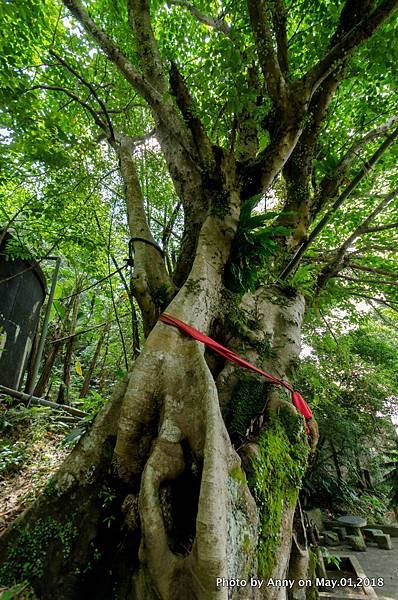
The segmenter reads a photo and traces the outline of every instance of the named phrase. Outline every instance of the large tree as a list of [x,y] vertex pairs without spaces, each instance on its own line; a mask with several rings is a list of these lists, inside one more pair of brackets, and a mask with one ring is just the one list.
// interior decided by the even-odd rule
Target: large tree
[[[92,153],[88,171],[108,156],[105,141],[118,161],[134,254],[132,290],[141,312],[146,343],[127,376],[35,504],[1,538],[2,575],[9,580],[29,578],[40,598],[213,599],[231,596],[227,586],[216,586],[216,578],[308,576],[308,552],[293,524],[298,492],[311,444],[316,445],[315,425],[307,441],[303,419],[280,389],[249,376],[238,367],[206,353],[204,346],[157,319],[163,311],[216,338],[276,377],[291,381],[299,356],[302,324],[307,306],[361,298],[395,308],[398,303],[393,258],[396,251],[396,186],[393,181],[394,145],[398,132],[391,92],[395,59],[390,56],[390,37],[397,0],[346,0],[342,2],[239,1],[222,4],[214,1],[159,0],[94,1],[64,0],[64,5],[33,3],[16,15],[11,2],[4,9],[10,29],[7,75],[12,83],[4,96],[12,115],[6,123],[16,144],[24,142],[33,169],[46,158],[48,140],[30,157],[26,139],[35,147],[35,117],[46,121],[55,153],[64,140],[67,155],[78,142],[77,134],[97,140],[79,147],[77,154]],[[165,162],[177,199],[160,237],[148,212],[148,190],[142,186],[139,144],[149,136],[158,162]],[[233,598],[283,598],[287,590],[267,586],[234,588]],[[185,221],[176,261],[168,255],[168,239],[180,209]],[[59,134],[63,127],[70,130],[63,141]],[[67,106],[70,122],[61,122]],[[47,186],[50,175],[44,174],[41,186]]]

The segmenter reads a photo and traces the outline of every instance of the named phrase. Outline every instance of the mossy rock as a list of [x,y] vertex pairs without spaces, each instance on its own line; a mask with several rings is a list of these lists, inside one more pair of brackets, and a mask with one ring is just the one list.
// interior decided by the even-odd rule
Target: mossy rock
[[366,550],[366,545],[362,535],[349,535],[345,538],[347,542],[353,550],[365,552]]

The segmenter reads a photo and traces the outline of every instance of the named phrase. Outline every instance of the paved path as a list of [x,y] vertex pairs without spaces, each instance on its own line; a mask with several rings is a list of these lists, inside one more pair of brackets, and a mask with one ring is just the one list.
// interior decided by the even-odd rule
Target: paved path
[[[377,595],[380,600],[398,600],[398,538],[391,538],[393,550],[384,550],[380,549],[375,545],[367,545],[367,552],[356,552],[350,549],[347,545],[336,547],[335,550],[336,554],[341,553],[353,555],[357,558],[364,571],[369,578],[377,578],[381,577],[385,580],[383,588],[377,587],[374,588]],[[333,553],[334,549],[330,547],[329,551]]]

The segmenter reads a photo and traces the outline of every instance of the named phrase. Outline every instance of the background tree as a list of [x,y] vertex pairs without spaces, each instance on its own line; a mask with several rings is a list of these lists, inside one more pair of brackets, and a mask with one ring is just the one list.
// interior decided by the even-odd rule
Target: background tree
[[362,512],[371,520],[382,521],[388,517],[389,492],[386,486],[384,468],[385,458],[383,450],[387,453],[392,452],[396,437],[397,406],[396,401],[396,368],[397,362],[395,313],[389,310],[375,314],[371,311],[363,312],[364,305],[357,312],[353,322],[344,310],[343,314],[315,315],[305,328],[305,339],[307,343],[307,357],[302,361],[297,376],[297,384],[309,399],[317,414],[320,436],[317,453],[306,474],[302,493],[307,506],[322,506],[336,512]]
[[[65,0],[63,4],[29,4],[22,11],[7,3],[3,9],[10,33],[3,43],[7,82],[3,99],[9,111],[4,117],[5,155],[14,157],[22,195],[27,194],[26,173],[34,174],[32,205],[41,208],[57,189],[52,207],[55,224],[62,213],[85,238],[92,227],[101,236],[102,221],[86,198],[109,210],[106,174],[118,168],[134,257],[131,291],[140,309],[146,342],[129,373],[38,501],[1,540],[4,577],[28,577],[41,598],[59,597],[226,598],[229,590],[215,587],[216,577],[285,577],[289,564],[293,516],[309,450],[301,417],[279,391],[206,354],[203,347],[157,319],[163,310],[225,343],[275,376],[291,379],[299,357],[302,325],[306,306],[349,304],[360,297],[395,309],[397,302],[394,265],[396,225],[396,185],[393,170],[397,134],[391,76],[397,60],[392,57],[389,38],[396,0],[328,2],[234,2],[221,7],[215,2],[103,2]],[[75,187],[79,171],[85,175],[76,201],[62,192],[66,181]],[[262,597],[273,598],[286,592],[267,587]],[[163,173],[159,194],[168,201],[156,199],[158,173]],[[149,153],[139,143],[152,136]],[[21,211],[5,217],[16,224]],[[172,231],[182,239],[173,248]],[[258,592],[244,588],[245,599]],[[300,561],[303,577],[309,563]],[[289,568],[298,571],[293,557]]]

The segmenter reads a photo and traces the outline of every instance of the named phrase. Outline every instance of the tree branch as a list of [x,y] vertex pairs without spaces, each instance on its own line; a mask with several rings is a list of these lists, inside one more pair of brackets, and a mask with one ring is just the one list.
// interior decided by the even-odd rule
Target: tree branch
[[379,274],[388,277],[396,278],[398,273],[394,273],[387,270],[381,269],[375,267],[371,267],[362,265],[348,261],[347,266],[353,270],[358,270],[366,272]]
[[174,287],[166,270],[163,259],[158,250],[157,245],[150,230],[144,208],[144,201],[132,154],[132,141],[128,136],[118,135],[116,149],[119,158],[121,174],[125,187],[125,197],[130,235],[133,238],[142,238],[143,241],[134,241],[134,262],[133,291],[142,312],[145,336],[147,336],[156,322],[165,303],[170,301],[174,293]]
[[169,220],[165,225],[162,234],[162,244],[164,249],[167,248],[170,237],[173,233],[173,228],[179,212],[181,208],[181,202],[177,202],[173,210]]
[[274,0],[271,2],[271,6],[273,25],[277,46],[277,57],[281,70],[281,71],[285,78],[289,73],[288,50],[288,45],[286,25],[286,9],[284,0]]
[[[75,332],[69,335],[59,338],[52,339],[50,343],[53,344],[59,343],[64,341],[78,336],[92,331],[105,326],[109,325],[109,322],[105,322],[98,325],[82,330],[75,331]],[[125,313],[128,314],[130,313]]]
[[398,228],[398,222],[394,222],[396,223],[392,223],[378,226],[370,227],[367,228],[362,231],[362,234],[366,234],[375,232],[379,232],[391,229],[395,229]]
[[391,192],[392,193],[386,195],[383,199],[368,216],[341,245],[336,254],[336,262],[339,263],[348,250],[352,245],[355,240],[361,235],[371,230],[373,230],[367,226],[391,203],[398,193],[398,187]]
[[[363,279],[349,276],[345,274],[341,274],[337,273],[332,277],[338,278],[342,278],[346,281],[350,281],[355,283],[366,284],[372,284],[392,286],[398,286],[398,281],[385,281],[377,279]],[[398,274],[396,277],[398,278]]]
[[102,50],[110,60],[118,69],[137,92],[152,106],[156,106],[162,102],[161,94],[158,93],[149,82],[145,80],[141,74],[102,29],[98,27],[84,8],[80,0],[63,0],[64,4],[83,27],[96,41]]
[[270,96],[276,108],[283,109],[286,103],[288,92],[288,87],[276,54],[274,48],[274,42],[272,32],[266,22],[265,6],[269,4],[267,0],[248,0],[248,9],[251,26],[258,56]]
[[[136,43],[143,74],[135,67],[101,28],[96,25],[79,0],[62,0],[90,36],[92,36],[104,53],[130,84],[147,102],[157,124],[158,138],[178,195],[182,200],[186,212],[188,205],[192,213],[201,213],[208,208],[204,205],[202,190],[202,165],[191,133],[175,106],[168,88],[168,84],[163,73],[163,67],[151,26],[147,0],[128,0],[129,21],[134,31]],[[195,215],[196,221],[202,221],[201,216]]]
[[394,12],[398,6],[398,0],[384,0],[370,13],[361,14],[361,20],[354,25],[351,29],[341,37],[324,58],[317,63],[301,80],[307,91],[309,98],[313,93],[331,72],[336,71],[337,69],[357,47],[372,35],[380,25],[388,19]]
[[279,130],[264,151],[259,154],[256,158],[238,164],[238,173],[242,187],[241,196],[243,201],[262,191],[268,189],[278,175],[282,170],[296,144],[300,134],[300,126],[298,122],[293,123],[282,123]]
[[175,96],[177,104],[191,132],[199,154],[204,165],[214,165],[214,158],[211,143],[205,131],[202,123],[196,115],[194,104],[185,81],[178,69],[176,63],[172,61],[170,69],[170,83],[172,91]]
[[281,273],[280,278],[282,280],[286,278],[297,264],[305,251],[308,247],[327,224],[334,214],[368,173],[376,164],[381,157],[394,142],[398,136],[398,128],[391,133],[367,162],[365,163],[342,193],[338,197],[330,209],[314,228],[307,240],[303,242],[291,260]]
[[98,95],[93,85],[86,80],[66,61],[56,53],[52,49],[49,54],[57,59],[59,63],[63,66],[87,88],[96,100],[98,103],[105,117],[109,131],[109,136],[111,140],[114,140],[114,133],[112,123],[108,113],[106,105]]
[[[203,145],[206,139],[203,126],[197,118],[193,119],[192,114],[188,123],[181,118],[171,99],[169,83],[152,27],[148,0],[127,0],[129,23],[135,39],[138,57],[145,79],[160,95],[162,100],[160,106],[150,102],[150,106],[160,122],[159,127],[160,141],[165,150],[167,144],[169,157],[174,152],[176,145],[182,146],[186,153],[185,162],[191,157],[193,163],[190,168],[198,168],[202,157],[197,151],[199,147],[194,136],[187,126],[195,123],[195,131],[202,134],[201,141]],[[184,101],[189,98],[188,90],[184,82]],[[174,148],[170,151],[170,134],[172,134]]]
[[[356,255],[356,258],[359,253],[360,253],[364,251],[370,250],[373,252],[379,252],[384,253],[387,251],[392,252],[396,252],[397,250],[397,246],[395,245],[391,245],[385,244],[381,245],[375,244],[373,241],[367,244],[362,244],[355,253],[351,253]],[[360,259],[364,256],[359,256]]]
[[258,152],[259,147],[258,130],[258,123],[255,117],[257,107],[262,105],[263,97],[263,91],[259,80],[257,65],[254,63],[248,67],[247,74],[247,84],[248,88],[256,92],[256,98],[249,99],[242,108],[235,116],[232,125],[228,143],[229,150],[232,154],[236,148],[236,156],[239,161],[244,162],[255,158]]
[[55,410],[63,411],[76,416],[83,418],[89,414],[73,407],[55,403],[48,400],[31,395],[0,385],[0,394],[4,395],[8,395],[28,404],[39,405],[47,406]]
[[357,226],[353,233],[342,243],[334,255],[333,259],[321,270],[317,278],[315,289],[315,295],[317,295],[331,277],[336,277],[339,272],[345,268],[345,262],[344,260],[348,250],[357,238],[368,230],[368,225],[388,206],[398,193],[398,188],[396,188],[381,201],[361,224]]
[[351,165],[353,160],[358,156],[358,151],[367,143],[374,140],[378,137],[386,133],[397,123],[398,119],[398,115],[394,115],[385,122],[367,133],[361,138],[354,143],[345,154],[336,168],[340,171],[346,172],[347,166]]
[[353,296],[359,297],[370,300],[375,302],[380,303],[388,307],[396,312],[398,312],[398,308],[397,308],[393,305],[398,305],[398,302],[391,300],[387,301],[383,299],[372,296],[358,292],[349,288],[345,288],[345,291],[347,291]]
[[174,225],[181,207],[181,202],[177,202],[168,221],[164,224],[162,236],[162,244],[163,250],[165,254],[167,267],[169,273],[172,273],[173,269],[172,262],[170,258],[169,251],[169,244],[170,236],[172,235],[176,236],[173,230]]
[[[290,234],[281,238],[281,243],[285,244],[285,249],[293,249],[298,247],[306,237],[309,225],[318,212],[314,208],[314,203],[318,195],[313,196],[310,189],[311,181],[314,192],[317,186],[314,180],[314,168],[313,161],[321,129],[331,101],[344,75],[345,69],[349,56],[347,56],[336,69],[329,74],[312,96],[310,100],[305,121],[305,127],[284,169],[284,174],[287,190],[287,198],[283,209],[278,219],[278,224],[290,229]],[[352,28],[353,23],[357,23],[368,10],[371,0],[347,0],[340,14],[337,28],[330,42],[331,48]],[[300,88],[300,83],[293,84],[294,89]],[[335,193],[340,181],[336,184]]]
[[224,21],[220,19],[209,16],[205,14],[195,7],[192,3],[187,0],[168,0],[167,3],[170,6],[180,6],[188,10],[197,20],[205,25],[223,33],[224,35],[229,36],[231,31],[231,27]]
[[163,63],[153,31],[151,23],[148,0],[127,0],[128,18],[136,43],[136,50],[145,79],[152,86],[162,95],[168,90],[168,83],[165,75]]
[[319,190],[314,200],[312,208],[312,213],[314,217],[318,214],[321,209],[325,206],[326,202],[332,200],[353,162],[358,155],[359,150],[366,144],[387,133],[398,120],[398,115],[394,115],[385,122],[366,134],[351,146],[331,173],[326,174],[322,182],[320,183]]
[[90,113],[93,118],[95,122],[103,131],[108,132],[106,123],[98,117],[98,112],[96,111],[88,104],[68,89],[61,86],[51,85],[38,85],[27,89],[26,91],[31,91],[39,89],[46,90],[55,91],[59,91],[63,93],[78,103],[86,110]]

